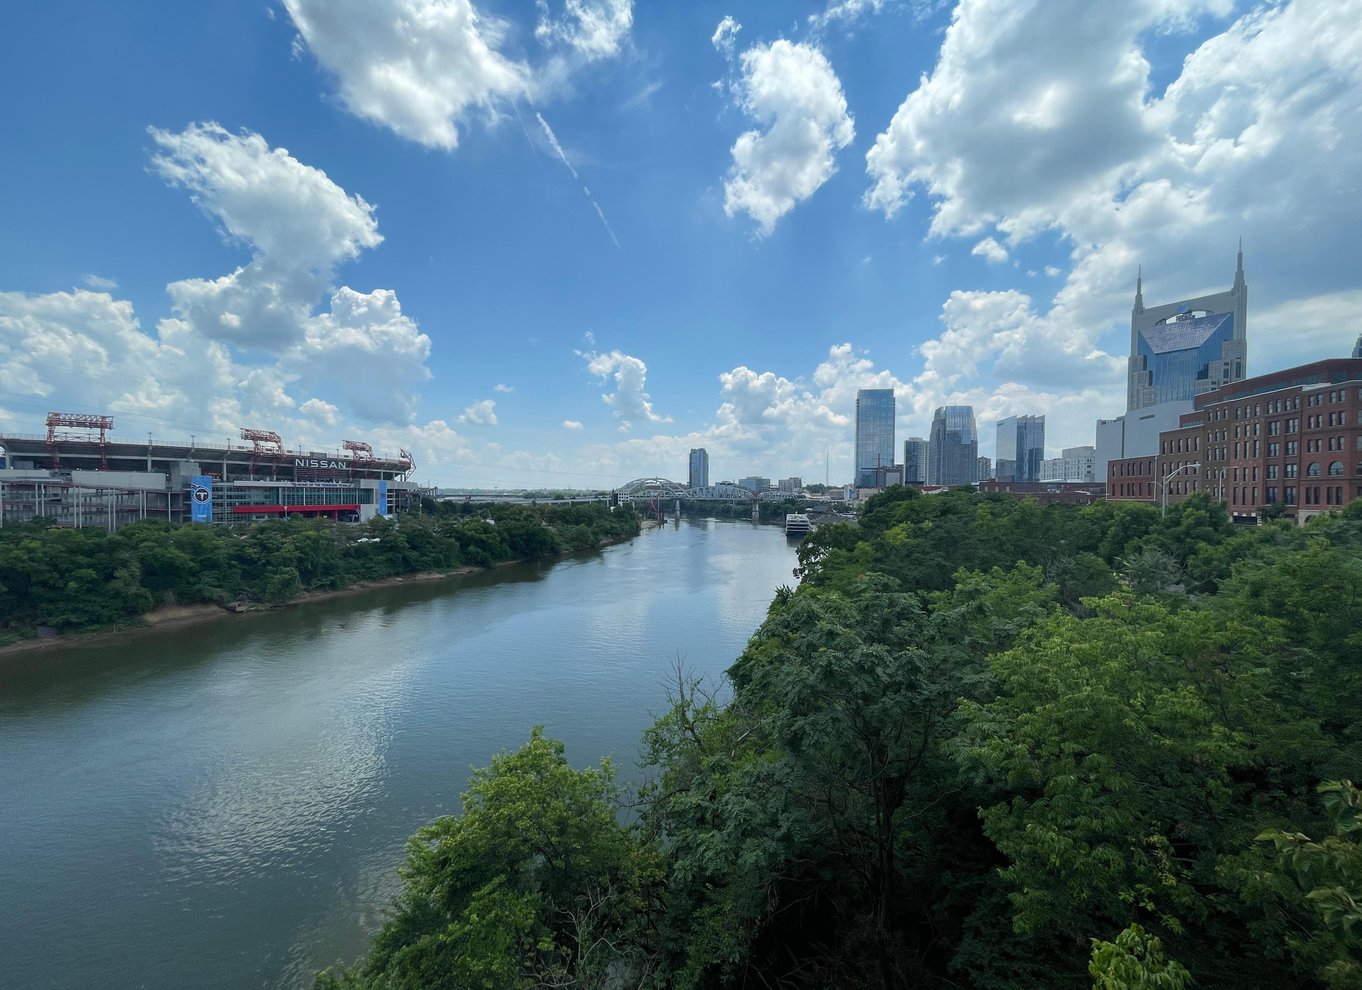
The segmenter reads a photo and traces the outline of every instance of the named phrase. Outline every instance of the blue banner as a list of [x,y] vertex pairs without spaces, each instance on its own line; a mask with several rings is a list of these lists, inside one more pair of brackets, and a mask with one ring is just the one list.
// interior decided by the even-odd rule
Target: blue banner
[[191,522],[196,523],[212,523],[212,477],[205,475],[197,475],[191,477]]
[[378,484],[376,512],[378,516],[388,516],[388,482],[385,480],[379,480]]

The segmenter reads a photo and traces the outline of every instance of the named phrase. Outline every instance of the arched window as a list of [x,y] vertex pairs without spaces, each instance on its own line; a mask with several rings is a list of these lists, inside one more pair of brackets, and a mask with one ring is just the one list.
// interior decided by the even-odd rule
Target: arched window
[[1313,462],[1307,466],[1307,477],[1318,477],[1321,473],[1320,464]]
[[1340,461],[1334,461],[1329,466],[1328,472],[1330,476],[1342,476],[1344,473],[1344,464]]

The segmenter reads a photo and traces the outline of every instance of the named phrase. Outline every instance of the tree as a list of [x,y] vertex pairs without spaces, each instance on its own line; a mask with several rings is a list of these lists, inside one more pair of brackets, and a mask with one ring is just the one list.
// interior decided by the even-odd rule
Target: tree
[[481,987],[495,990],[539,986],[601,986],[608,974],[642,969],[646,962],[615,946],[620,931],[633,922],[640,907],[640,884],[648,869],[649,855],[616,820],[617,789],[608,759],[597,769],[572,770],[567,764],[562,743],[545,737],[537,726],[519,751],[494,757],[490,768],[476,769],[459,815],[437,819],[410,839],[402,874],[405,889],[366,958],[352,969],[323,973],[318,986],[404,990]]

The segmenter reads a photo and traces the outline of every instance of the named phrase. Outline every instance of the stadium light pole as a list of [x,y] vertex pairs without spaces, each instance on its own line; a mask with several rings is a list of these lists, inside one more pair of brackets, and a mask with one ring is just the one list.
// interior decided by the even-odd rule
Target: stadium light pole
[[1184,471],[1190,469],[1200,469],[1201,465],[1197,462],[1180,466],[1167,474],[1162,480],[1162,510],[1161,517],[1166,518],[1167,503],[1168,495],[1168,487],[1170,482],[1175,476]]

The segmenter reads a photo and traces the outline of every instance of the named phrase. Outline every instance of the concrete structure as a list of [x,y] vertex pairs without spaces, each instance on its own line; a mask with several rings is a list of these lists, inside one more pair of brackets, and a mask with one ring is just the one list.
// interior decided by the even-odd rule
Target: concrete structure
[[1096,480],[1095,468],[1096,448],[1090,445],[1063,449],[1059,458],[1046,459],[1042,462],[1040,482],[1083,482],[1090,483]]
[[971,484],[976,481],[978,465],[976,424],[972,405],[938,407],[935,411],[930,434],[927,484],[946,487]]
[[996,422],[996,440],[994,477],[999,480],[1012,480],[1022,482],[1033,482],[1039,480],[1041,462],[1044,458],[1045,417],[1029,415],[1015,416]]
[[788,477],[790,478],[780,479],[777,483],[777,489],[783,493],[794,494],[801,490],[803,486],[801,477]]
[[928,441],[920,437],[910,437],[904,443],[904,483],[911,485],[922,485],[926,483],[927,475]]
[[405,450],[397,457],[376,456],[368,443],[345,441],[340,452],[286,450],[276,433],[244,429],[241,436],[252,445],[185,443],[130,442],[111,439],[112,417],[53,413],[48,418],[48,435],[0,434],[9,467],[0,471],[0,525],[38,518],[52,519],[57,525],[116,527],[144,518],[166,519],[172,522],[240,522],[285,517],[323,517],[346,521],[365,521],[377,515],[395,515],[418,503],[423,491],[408,478],[415,465]]
[[1175,429],[1163,431],[1153,455],[1115,460],[1108,465],[1108,490],[1112,499],[1160,502],[1166,480],[1169,502],[1174,503],[1193,493],[1205,492],[1241,521],[1257,521],[1271,505],[1284,515],[1301,520],[1362,498],[1362,361],[1361,357],[1320,361],[1232,383],[1200,396]]
[[990,458],[986,456],[977,457],[976,481],[982,481],[994,479],[995,475],[993,464]]
[[895,465],[895,397],[892,389],[862,389],[857,392],[855,416],[855,483],[862,487],[874,487],[873,473],[879,468]]
[[709,460],[706,448],[692,448],[689,453],[689,487],[693,489],[709,486]]
[[741,488],[757,494],[764,492],[771,488],[771,482],[769,478],[758,476],[750,476],[738,480],[737,485]]

